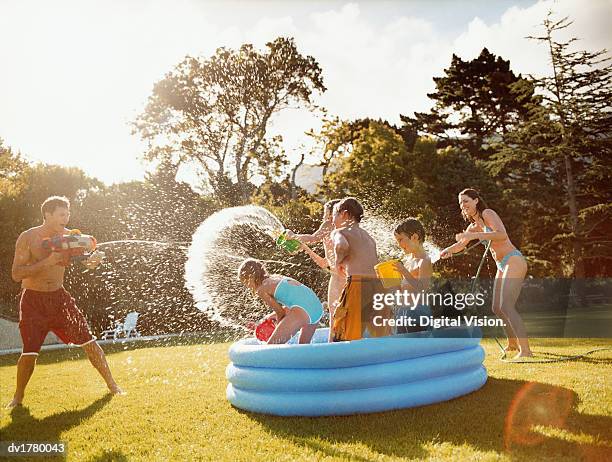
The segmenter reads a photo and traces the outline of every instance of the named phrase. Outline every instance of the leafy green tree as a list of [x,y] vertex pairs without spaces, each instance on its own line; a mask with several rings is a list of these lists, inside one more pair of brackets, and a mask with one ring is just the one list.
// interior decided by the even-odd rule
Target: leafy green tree
[[[335,158],[324,180],[324,188],[328,193],[328,197],[339,197],[350,194],[362,200],[371,213],[392,223],[411,216],[418,217],[426,228],[428,239],[443,247],[454,242],[454,235],[466,226],[461,217],[457,199],[458,192],[463,188],[472,186],[478,188],[490,204],[502,215],[514,241],[521,245],[521,222],[516,218],[519,214],[506,199],[495,180],[489,173],[484,162],[474,159],[461,149],[451,146],[441,147],[435,138],[427,136],[417,137],[411,140],[411,148],[407,149],[405,139],[399,131],[385,122],[371,121],[360,121],[361,127],[354,129],[350,137],[346,135],[347,131],[337,131],[339,140],[329,139],[330,145],[344,143],[343,154]],[[441,274],[458,276],[473,273],[482,252],[476,251],[464,258],[438,264],[437,269]]]
[[564,237],[569,238],[572,248],[573,272],[577,278],[585,277],[585,246],[597,252],[590,257],[603,256],[612,259],[612,247],[609,240],[609,232],[612,215],[612,195],[610,191],[612,172],[610,129],[612,125],[612,67],[606,50],[591,52],[582,50],[574,51],[570,47],[577,39],[573,38],[567,41],[559,41],[553,36],[572,24],[567,17],[555,22],[550,13],[543,23],[545,31],[544,35],[532,38],[545,44],[549,51],[553,73],[552,77],[543,77],[535,80],[536,85],[544,91],[544,99],[559,127],[561,143],[553,147],[553,151],[563,162],[570,230]]
[[483,48],[479,56],[471,61],[465,61],[453,54],[450,66],[444,70],[445,76],[433,78],[436,85],[436,91],[427,95],[436,103],[429,113],[415,113],[415,117],[401,116],[406,132],[431,134],[443,139],[449,144],[465,149],[478,158],[486,158],[490,154],[489,145],[491,139],[507,132],[528,114],[529,105],[535,97],[533,86],[528,80],[514,74],[510,67],[510,62],[489,52],[487,48]]
[[312,93],[325,91],[321,74],[321,69],[313,57],[300,54],[292,38],[279,38],[266,44],[267,50],[262,53],[249,44],[242,45],[239,50],[219,48],[213,56],[207,59],[187,57],[156,84],[145,110],[135,121],[134,128],[152,147],[145,156],[150,160],[170,159],[175,162],[195,161],[204,169],[208,183],[217,196],[231,198],[239,203],[247,200],[252,190],[249,181],[258,168],[265,172],[274,171],[284,161],[284,154],[277,149],[277,141],[268,138],[267,133],[272,116],[285,108],[304,105],[310,108]]
[[[381,122],[368,122],[366,126],[353,132],[347,155],[337,158],[335,163],[324,178],[323,188],[330,197],[340,197],[344,195],[353,195],[359,197],[366,204],[387,211],[392,205],[393,198],[401,194],[409,187],[411,178],[406,172],[407,153],[402,138],[391,128]],[[345,137],[345,131],[341,130],[337,132],[341,137]]]
[[555,35],[572,24],[566,18],[554,22],[550,13],[543,23],[544,35],[532,38],[546,45],[551,58],[552,76],[532,79],[543,98],[543,105],[532,106],[528,119],[505,137],[503,147],[492,159],[490,166],[492,173],[502,177],[506,189],[513,190],[522,203],[526,219],[533,224],[527,232],[534,251],[542,262],[548,261],[550,269],[559,268],[565,274],[581,278],[587,275],[610,275],[612,256],[609,235],[612,213],[612,195],[610,191],[612,168],[610,128],[612,124],[612,68],[604,50],[598,52],[572,51],[572,44],[577,40],[557,41]]
[[22,158],[20,154],[13,151],[10,146],[5,146],[3,138],[0,138],[0,200],[15,196],[25,187],[24,174],[29,169],[29,164]]

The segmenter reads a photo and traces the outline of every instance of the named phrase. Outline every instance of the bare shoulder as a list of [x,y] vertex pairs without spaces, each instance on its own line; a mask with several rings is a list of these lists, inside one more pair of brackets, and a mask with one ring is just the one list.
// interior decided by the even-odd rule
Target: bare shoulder
[[345,238],[345,240],[350,232],[347,228],[346,228],[342,228],[338,229],[334,229],[331,234],[332,238],[336,239]]
[[484,220],[495,219],[499,219],[499,215],[492,209],[486,209],[482,212],[482,216]]
[[262,293],[269,294],[273,294],[277,284],[280,282],[281,276],[275,274],[271,275],[262,281],[262,284],[258,287],[257,292],[261,295]]
[[266,286],[265,282],[264,282],[255,290],[256,294],[260,297],[270,294]]
[[483,210],[482,216],[484,223],[489,227],[497,231],[505,229],[503,222],[499,216],[494,210],[490,209]]
[[39,230],[42,227],[38,226],[36,227],[30,228],[22,232],[19,236],[17,240],[18,243],[28,243],[32,241],[37,235]]

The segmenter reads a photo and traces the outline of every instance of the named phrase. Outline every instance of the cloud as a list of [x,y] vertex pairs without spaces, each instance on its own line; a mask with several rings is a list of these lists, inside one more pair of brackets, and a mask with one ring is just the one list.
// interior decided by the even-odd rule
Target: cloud
[[571,36],[579,37],[578,47],[592,51],[604,48],[610,44],[609,19],[612,15],[612,0],[595,0],[587,3],[567,0],[563,1],[541,1],[529,7],[523,8],[512,6],[503,14],[498,22],[487,24],[477,17],[468,24],[467,28],[452,44],[452,49],[464,59],[471,59],[477,55],[485,45],[491,52],[510,60],[512,69],[519,73],[538,75],[549,75],[551,71],[546,47],[538,42],[526,39],[527,36],[540,36],[543,31],[541,24],[550,9],[554,12],[554,18],[559,19],[568,16],[574,22],[570,28],[558,35],[559,39],[566,40]]
[[[413,8],[397,8],[397,12],[358,5],[317,2],[291,3],[291,8],[277,2],[250,4],[211,3],[185,0],[179,1],[90,2],[70,1],[47,2],[5,1],[0,4],[0,42],[12,44],[0,48],[3,71],[0,75],[0,134],[9,144],[40,161],[77,165],[109,182],[142,176],[143,168],[138,158],[143,148],[126,124],[141,110],[154,84],[187,54],[209,56],[221,45],[234,48],[247,41],[261,47],[279,35],[294,36],[301,52],[312,55],[320,63],[328,91],[319,99],[331,112],[345,118],[370,117],[399,122],[399,115],[428,109],[432,103],[425,95],[434,89],[432,77],[442,75],[454,52],[466,59],[475,58],[483,47],[509,60],[515,72],[542,74],[548,70],[545,48],[523,37],[534,34],[551,6],[561,16],[569,15],[575,22],[570,31],[581,39],[580,48],[599,49],[610,44],[609,19],[612,15],[612,0],[581,2],[568,0],[542,1],[527,7],[510,6],[494,22],[475,17],[463,25],[449,24],[449,19],[427,19],[412,14]],[[274,120],[274,131],[284,134],[288,151],[297,150],[304,141],[303,131],[317,123],[304,112],[291,110]]]

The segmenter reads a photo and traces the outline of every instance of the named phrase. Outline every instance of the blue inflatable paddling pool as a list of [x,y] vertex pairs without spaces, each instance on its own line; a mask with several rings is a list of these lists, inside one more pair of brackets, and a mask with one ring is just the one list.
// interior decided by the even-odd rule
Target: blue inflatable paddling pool
[[260,413],[285,416],[318,416],[358,414],[413,407],[449,400],[477,390],[486,383],[487,373],[483,366],[484,352],[480,345],[481,331],[476,328],[444,329],[348,342],[327,343],[328,329],[318,329],[311,344],[303,345],[294,344],[268,345],[253,339],[244,339],[233,344],[228,352],[231,361],[225,372],[229,382],[226,392],[227,399],[237,408]]

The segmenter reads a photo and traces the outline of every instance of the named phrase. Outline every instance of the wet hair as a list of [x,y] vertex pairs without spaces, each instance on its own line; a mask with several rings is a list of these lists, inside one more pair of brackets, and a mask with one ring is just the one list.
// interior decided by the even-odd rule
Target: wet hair
[[[459,195],[466,195],[472,199],[478,199],[476,206],[477,211],[482,217],[482,212],[488,208],[487,204],[484,200],[480,195],[478,191],[472,188],[466,188],[459,193]],[[462,215],[465,220],[472,223],[473,219],[468,216],[462,211]]]
[[325,203],[324,206],[324,213],[327,213],[331,214],[333,212],[333,208],[339,201],[340,203],[340,199],[333,199],[335,200],[330,200]]
[[253,259],[247,259],[243,261],[238,270],[238,276],[241,282],[245,285],[251,277],[258,287],[268,276],[265,266],[260,261]]
[[45,213],[52,213],[58,208],[65,208],[70,209],[70,203],[69,199],[63,196],[50,196],[42,203],[41,208],[41,213],[44,220],[45,216]]
[[421,222],[414,218],[408,218],[396,226],[394,233],[397,234],[403,234],[409,237],[416,233],[421,243],[425,240],[425,230]]
[[339,212],[346,211],[348,212],[350,216],[354,218],[359,223],[363,217],[364,211],[362,205],[358,202],[356,198],[352,197],[348,197],[339,201],[335,206]]

